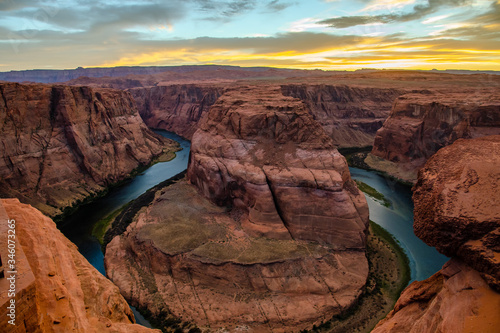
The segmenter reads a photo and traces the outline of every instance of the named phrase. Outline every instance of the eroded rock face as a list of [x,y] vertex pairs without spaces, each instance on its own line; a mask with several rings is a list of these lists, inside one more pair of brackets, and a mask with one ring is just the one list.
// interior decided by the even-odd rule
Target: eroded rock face
[[500,136],[489,136],[476,139],[456,141],[453,145],[443,148],[431,158],[419,173],[419,180],[414,188],[413,199],[415,203],[415,220],[414,227],[416,235],[430,245],[435,247],[442,253],[449,256],[456,256],[483,274],[491,285],[500,290],[500,204]]
[[367,280],[368,270],[365,247],[368,210],[364,196],[352,182],[346,163],[320,125],[309,115],[301,101],[282,95],[279,87],[239,87],[221,96],[203,119],[192,141],[188,178],[156,192],[154,202],[138,212],[124,234],[116,237],[106,246],[105,264],[109,276],[131,302],[172,323],[177,318],[194,323],[201,328],[256,331],[261,332],[293,332],[308,328],[350,308],[360,296]]
[[459,260],[453,258],[437,273],[425,280],[412,283],[401,295],[394,308],[377,326],[372,333],[397,333],[401,332],[416,333],[428,333],[441,332],[445,333],[468,332],[496,332],[500,324],[498,313],[500,306],[500,295],[491,289],[479,273]]
[[201,118],[209,109],[223,92],[224,88],[219,88],[215,86],[191,85],[179,85],[159,86],[144,88],[136,88],[130,90],[137,104],[141,116],[145,122],[149,127],[163,129],[174,132],[190,140],[197,128],[198,122]]
[[23,85],[3,82],[0,86],[0,129],[2,133],[0,151],[0,189],[3,197],[17,197],[24,201],[34,205],[45,213],[54,216],[60,213],[62,209],[102,190],[107,186],[123,179],[135,168],[149,163],[155,155],[160,154],[168,143],[172,149],[173,143],[151,132],[145,125],[139,115],[131,95],[123,91],[54,85]]
[[[3,199],[0,203],[0,210],[4,207],[9,218],[15,220],[15,227],[18,244],[22,248],[32,272],[22,271],[17,272],[19,283],[17,293],[21,295],[24,291],[22,282],[25,274],[34,274],[35,286],[33,295],[36,305],[29,317],[37,318],[36,324],[30,330],[42,332],[160,332],[136,324],[129,306],[116,286],[98,272],[78,251],[75,245],[68,240],[56,227],[55,223],[39,211],[28,205],[22,204],[16,199]],[[16,312],[21,315],[28,302],[18,302]],[[6,325],[3,329],[11,329],[10,325]],[[24,323],[17,322],[18,326]],[[1,223],[7,223],[3,219]]]
[[262,236],[319,241],[328,243],[340,248],[364,248],[368,211],[365,199],[352,180],[345,160],[334,147],[333,143],[319,124],[314,121],[299,100],[281,95],[280,91],[271,87],[243,87],[228,92],[216,102],[193,137],[187,177],[208,198],[218,205],[228,205],[244,211],[248,217],[243,224],[246,229]]
[[498,204],[500,195],[500,136],[488,136],[475,139],[459,139],[451,145],[440,150],[428,160],[426,164],[419,172],[418,183],[413,187],[414,213],[414,227],[416,235],[430,245],[452,258],[440,271],[427,280],[412,283],[401,295],[394,309],[385,319],[380,322],[373,332],[497,332],[500,325],[498,313],[500,306],[500,247],[500,208]]
[[[413,170],[415,175],[419,168],[424,165],[428,158],[440,149],[452,143],[459,138],[475,138],[490,135],[500,134],[500,100],[498,94],[492,95],[490,91],[483,93],[476,90],[475,94],[461,93],[449,93],[443,94],[435,92],[403,95],[395,101],[390,115],[381,129],[377,132],[373,146],[372,155],[395,163],[405,170]],[[391,173],[390,168],[384,171]],[[378,167],[374,163],[372,167]]]
[[391,111],[393,101],[399,96],[405,93],[402,89],[361,88],[342,85],[335,86],[329,85],[303,85],[283,85],[281,88],[284,95],[301,99],[307,106],[314,119],[319,122],[337,146],[343,147],[372,146],[376,131],[381,127]]

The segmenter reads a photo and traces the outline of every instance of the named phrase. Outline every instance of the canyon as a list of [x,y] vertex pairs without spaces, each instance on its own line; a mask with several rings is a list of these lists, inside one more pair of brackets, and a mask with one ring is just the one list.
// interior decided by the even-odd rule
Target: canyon
[[93,269],[49,219],[33,208],[53,217],[69,212],[69,208],[95,197],[161,155],[177,150],[176,145],[147,128],[163,128],[193,141],[187,177],[155,192],[153,201],[134,215],[125,231],[111,240],[106,249],[107,274],[131,304],[182,330],[214,330],[301,331],[349,311],[367,288],[368,264],[365,252],[369,211],[364,197],[351,179],[346,161],[336,148],[374,147],[362,160],[370,167],[414,184],[415,233],[427,243],[453,259],[428,280],[411,283],[390,313],[373,332],[493,332],[499,325],[497,313],[500,287],[498,185],[500,109],[498,89],[500,81],[495,75],[457,75],[416,72],[380,71],[357,73],[331,73],[283,70],[205,67],[176,69],[150,68],[94,69],[80,73],[13,73],[16,79],[73,80],[63,84],[23,84],[0,82],[0,156],[0,197],[17,198],[31,207],[10,199],[2,201],[9,217],[18,219],[30,273],[26,273],[26,298],[37,317],[24,321],[34,331],[151,331],[133,324],[133,316],[117,288]]
[[56,216],[89,197],[94,197],[111,185],[125,179],[134,169],[149,164],[154,157],[168,151],[174,151],[176,144],[157,135],[147,128],[140,117],[130,93],[117,90],[57,85],[0,83],[0,130],[3,134],[0,140],[0,192],[3,197],[17,197],[23,202],[31,204],[50,216]]
[[300,100],[282,95],[280,86],[262,87],[243,86],[228,90],[217,101],[204,118],[193,136],[187,178],[156,192],[154,201],[137,213],[124,233],[113,238],[106,248],[105,263],[109,278],[118,285],[126,297],[139,307],[147,307],[154,317],[165,316],[182,319],[204,329],[249,329],[261,332],[299,330],[349,309],[360,296],[367,280],[368,268],[365,252],[368,212],[365,198],[350,178],[346,161],[335,148],[331,139],[319,124],[314,121]]

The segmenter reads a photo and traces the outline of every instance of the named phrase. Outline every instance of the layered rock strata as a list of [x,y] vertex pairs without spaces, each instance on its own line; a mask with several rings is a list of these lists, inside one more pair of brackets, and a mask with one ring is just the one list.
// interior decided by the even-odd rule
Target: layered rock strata
[[360,147],[373,145],[375,135],[389,115],[394,99],[406,92],[400,89],[355,87],[344,85],[312,85],[303,84],[299,85],[284,85],[280,87],[284,95],[301,99],[306,105],[314,119],[319,122],[338,147]]
[[32,204],[47,214],[54,216],[60,213],[65,208],[104,189],[111,184],[124,179],[137,167],[148,164],[155,155],[161,154],[167,145],[173,150],[173,143],[151,132],[145,125],[139,115],[131,95],[123,91],[54,85],[23,85],[12,83],[2,83],[0,87],[0,130],[3,134],[0,140],[0,192],[3,197],[17,197],[21,200]]
[[137,104],[139,112],[144,121],[149,127],[163,129],[174,132],[183,137],[191,139],[197,128],[198,122],[201,118],[209,109],[223,92],[224,89],[216,86],[209,86],[189,84],[190,85],[180,85],[158,86],[146,88],[139,88],[131,89],[130,91]]
[[498,94],[491,94],[491,91],[482,92],[478,90],[475,94],[461,93],[443,93],[433,92],[403,95],[395,101],[390,115],[376,135],[373,146],[372,155],[366,162],[374,167],[395,175],[405,177],[411,181],[415,181],[418,169],[424,165],[428,158],[441,148],[449,145],[459,138],[475,138],[490,135],[500,135],[500,99]]
[[419,179],[414,188],[415,216],[414,226],[416,235],[426,242],[452,258],[440,271],[427,280],[412,283],[402,294],[393,311],[376,327],[375,332],[497,332],[500,325],[498,313],[500,306],[500,247],[500,210],[498,205],[500,182],[500,136],[488,136],[482,138],[466,140],[461,139],[442,149],[432,156],[419,173]]
[[[55,223],[31,206],[22,204],[16,199],[2,199],[0,203],[0,210],[4,211],[9,219],[15,220],[16,246],[20,255],[17,266],[16,311],[17,316],[16,325],[7,324],[1,327],[6,332],[159,332],[136,324],[130,308],[116,286],[92,267],[76,248],[56,227]],[[10,303],[6,288],[1,288],[1,301]],[[8,263],[4,250],[1,254],[4,264]],[[0,278],[0,285],[4,286],[5,278]],[[2,219],[1,224],[7,224],[6,220]],[[7,232],[1,236],[7,238]]]
[[107,246],[105,262],[109,276],[132,302],[158,316],[178,318],[192,322],[202,328],[235,330],[246,329],[262,332],[298,331],[330,318],[350,308],[361,294],[367,279],[368,270],[365,249],[368,209],[363,195],[351,180],[346,163],[320,125],[313,120],[299,100],[281,95],[279,87],[241,87],[225,93],[211,108],[193,137],[187,179],[156,192],[155,201],[137,214],[123,235],[115,237]]

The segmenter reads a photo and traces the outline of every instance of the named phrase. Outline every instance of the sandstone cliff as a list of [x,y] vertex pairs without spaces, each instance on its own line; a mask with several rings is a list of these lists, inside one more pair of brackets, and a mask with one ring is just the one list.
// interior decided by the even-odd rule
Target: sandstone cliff
[[11,83],[0,84],[0,131],[3,135],[0,139],[0,192],[3,197],[16,197],[25,202],[32,204],[47,214],[54,216],[60,213],[65,208],[104,189],[109,185],[125,178],[136,168],[149,163],[155,155],[161,154],[166,144],[172,146],[171,142],[151,132],[145,125],[139,115],[131,95],[123,91],[54,85],[23,85]]
[[281,88],[284,95],[301,99],[307,106],[314,119],[319,122],[338,147],[354,147],[371,146],[377,131],[383,124],[390,112],[393,101],[399,96],[406,92],[400,89],[355,87],[344,85],[302,85],[283,85]]
[[[150,332],[159,332],[135,324],[132,312],[116,286],[103,276],[79,253],[77,249],[56,227],[55,223],[31,206],[22,204],[16,199],[2,199],[0,203],[2,227],[6,226],[6,215],[15,221],[15,231],[17,246],[18,260],[26,260],[27,264],[18,263],[16,298],[16,325],[2,325],[2,332]],[[1,304],[10,299],[7,294],[7,288],[2,288],[0,296]],[[2,250],[2,257],[5,267],[7,263],[6,252]],[[29,278],[33,278],[31,285],[24,284]],[[0,278],[0,285],[4,287],[5,278]],[[8,237],[6,231],[1,238]]]
[[157,128],[175,132],[177,134],[190,140],[197,128],[198,122],[201,118],[209,109],[223,92],[224,89],[216,86],[209,86],[188,84],[190,85],[173,85],[131,89],[130,91],[137,104],[139,112],[145,123],[151,128]]
[[376,327],[375,332],[497,332],[500,325],[498,310],[500,306],[500,220],[500,209],[498,204],[500,197],[500,136],[486,136],[488,137],[467,140],[461,139],[433,155],[419,173],[419,179],[414,188],[415,216],[414,226],[416,235],[445,254],[453,258],[441,270],[429,279],[411,284],[402,294],[393,311]]
[[368,268],[365,249],[368,209],[363,195],[352,182],[346,163],[320,125],[313,120],[299,100],[282,95],[279,87],[240,87],[228,91],[213,105],[193,137],[188,175],[189,184],[185,179],[158,191],[152,204],[138,212],[124,234],[114,238],[107,246],[105,260],[108,275],[132,303],[147,308],[155,317],[163,317],[175,330],[181,326],[179,318],[204,328],[271,332],[300,331],[342,312],[351,307],[360,296],[367,280]]
[[372,155],[367,161],[369,165],[415,182],[418,169],[425,164],[426,160],[441,148],[450,144],[460,138],[474,138],[489,135],[500,134],[500,101],[498,93],[484,92],[477,90],[473,95],[466,92],[456,93],[443,93],[433,92],[403,95],[395,101],[390,115],[376,135],[373,146]]

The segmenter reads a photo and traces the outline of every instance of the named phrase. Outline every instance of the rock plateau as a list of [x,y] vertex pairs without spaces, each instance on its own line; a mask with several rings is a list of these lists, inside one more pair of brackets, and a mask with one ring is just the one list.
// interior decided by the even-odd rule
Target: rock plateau
[[107,245],[105,262],[109,276],[120,288],[127,299],[157,315],[162,314],[192,322],[202,328],[235,330],[244,329],[259,332],[299,331],[341,313],[352,306],[361,294],[366,282],[368,270],[365,248],[368,217],[368,208],[364,197],[351,179],[345,159],[335,149],[332,141],[319,124],[314,121],[300,100],[282,95],[280,87],[240,87],[226,91],[203,118],[193,138],[187,178],[157,192],[155,201],[137,214],[123,235],[117,236]]
[[409,181],[415,182],[418,169],[424,165],[428,158],[440,149],[452,143],[459,138],[475,138],[490,135],[500,134],[500,95],[496,92],[477,90],[473,93],[460,92],[448,93],[430,92],[404,95],[396,99],[389,117],[378,131],[374,141],[372,154],[366,161],[369,165]]

